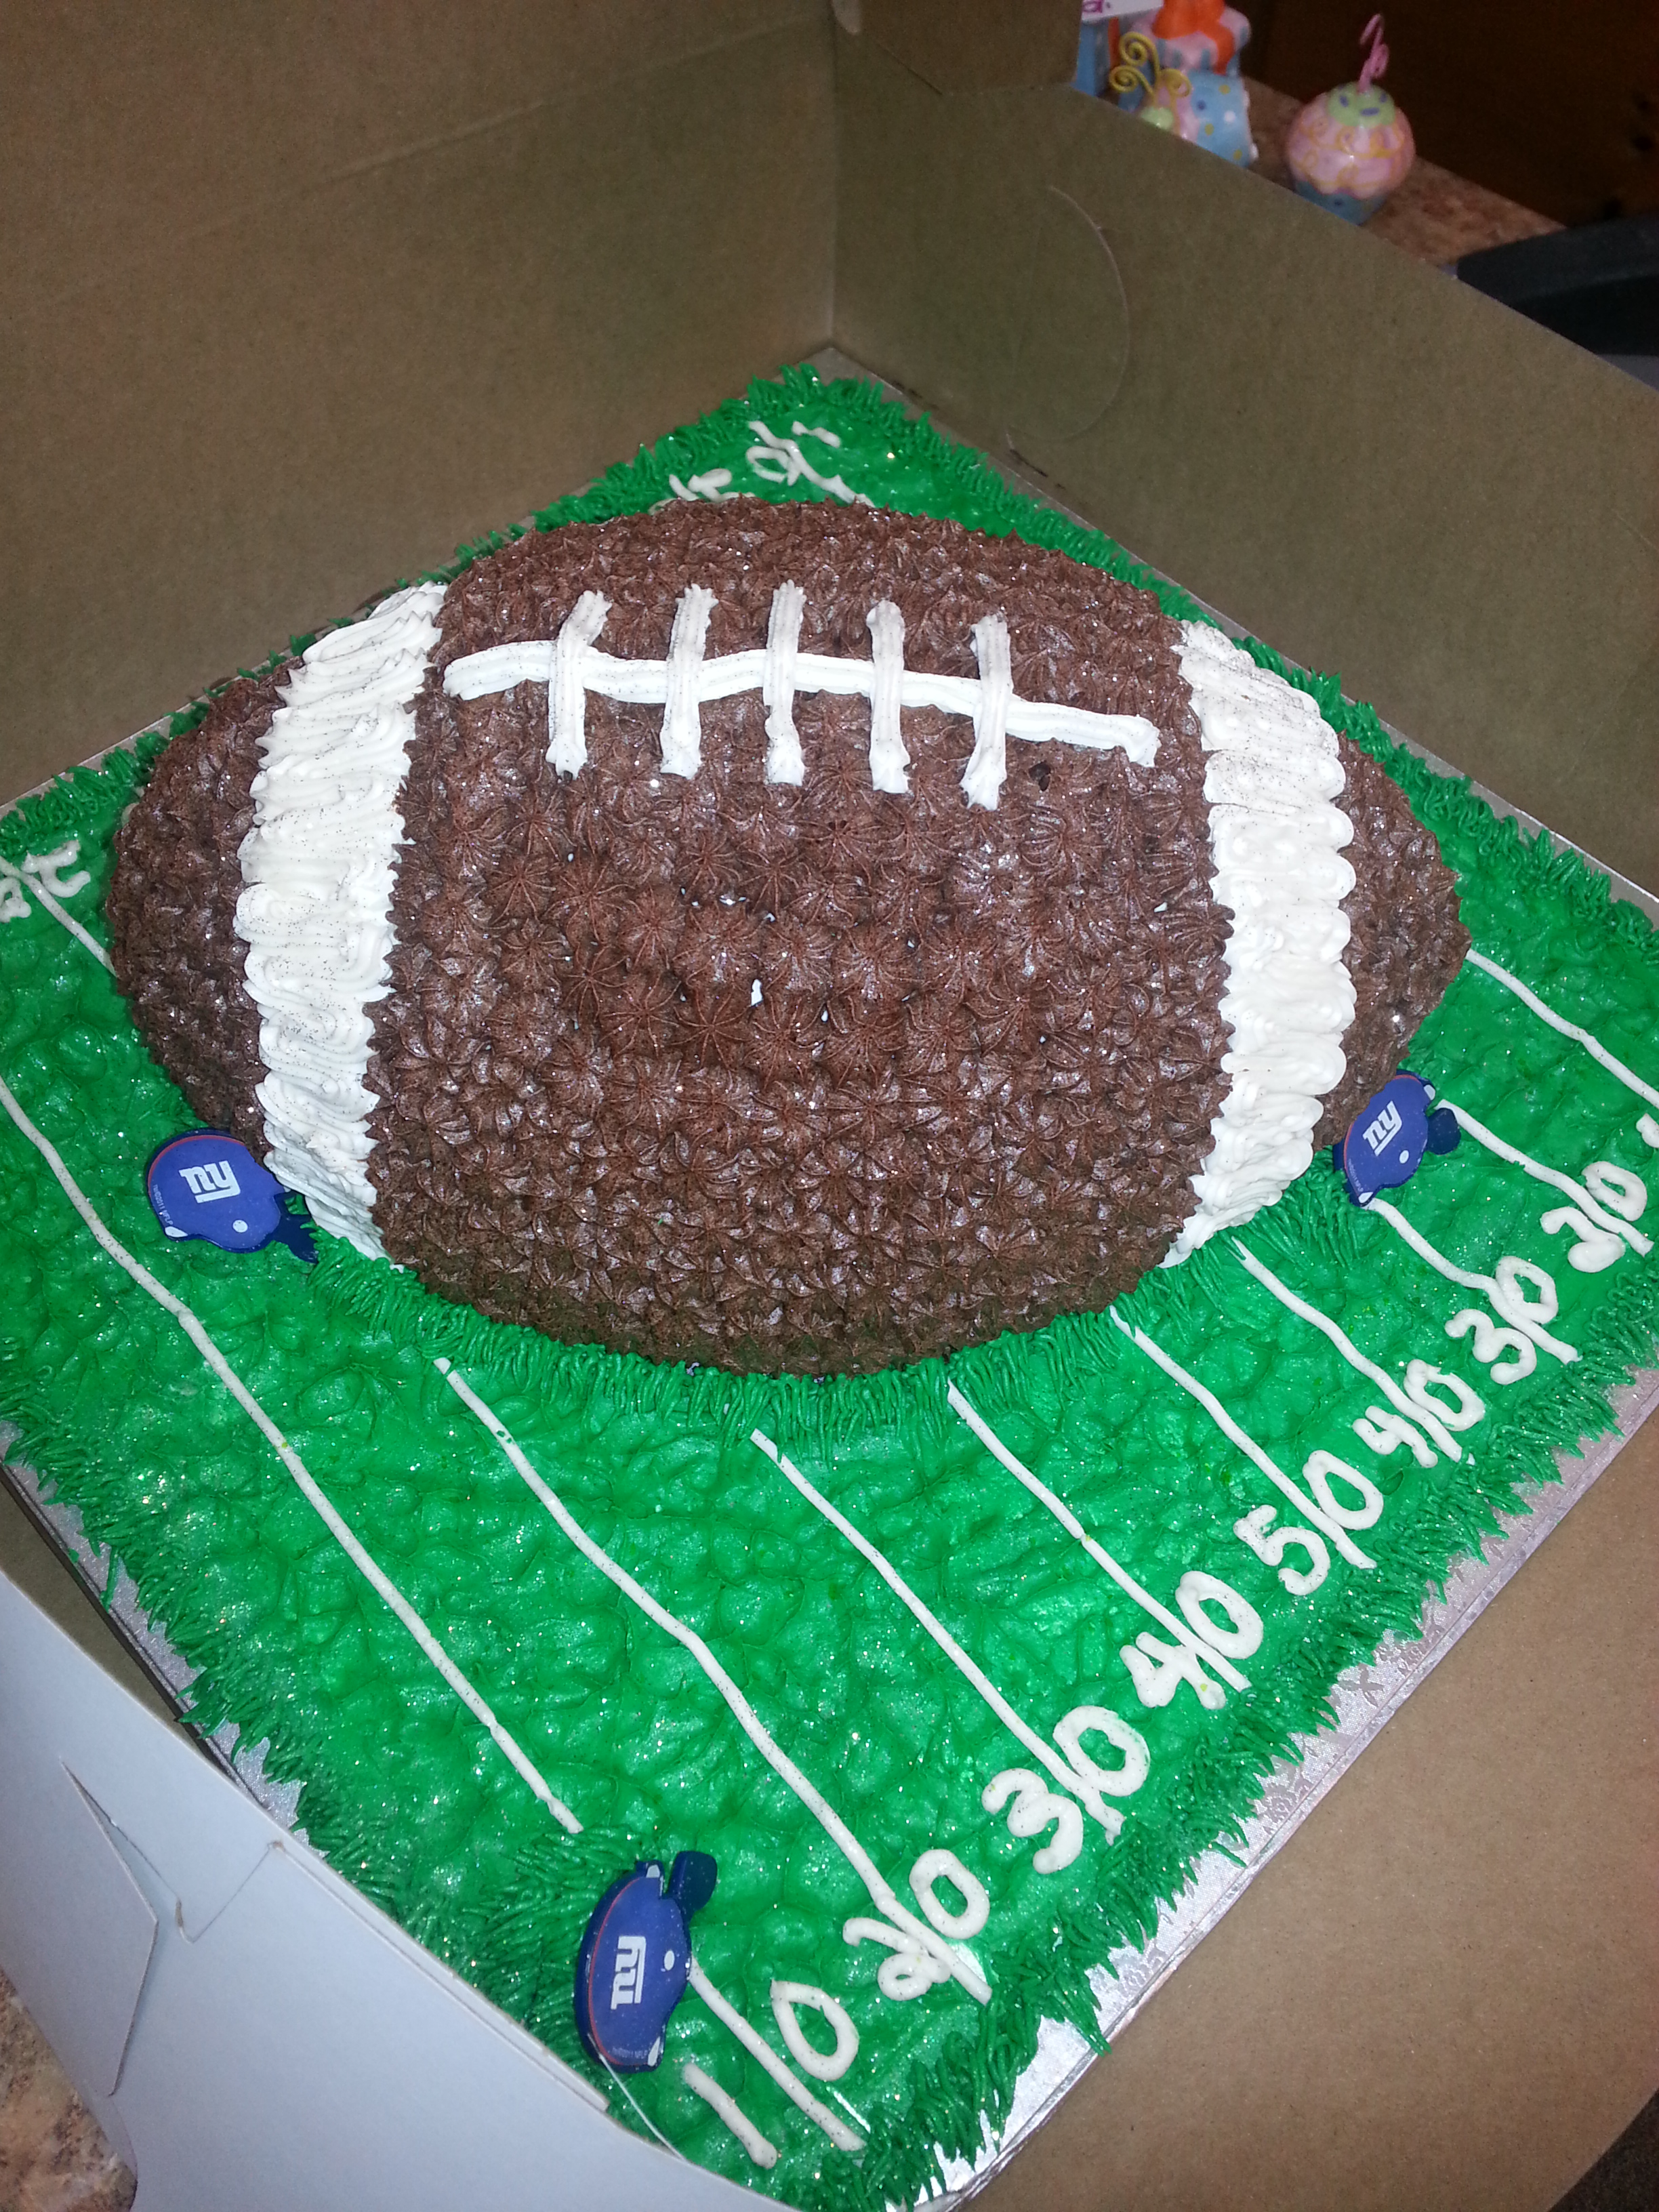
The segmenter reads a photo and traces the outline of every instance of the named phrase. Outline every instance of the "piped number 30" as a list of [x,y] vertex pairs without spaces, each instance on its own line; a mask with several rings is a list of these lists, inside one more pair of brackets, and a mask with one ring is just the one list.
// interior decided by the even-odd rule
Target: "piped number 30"
[[[1094,1802],[1099,1817],[1101,1795],[1121,1799],[1141,1788],[1150,1771],[1150,1752],[1143,1736],[1110,1709],[1090,1705],[1071,1711],[1055,1727],[1054,1738],[1077,1779],[1079,1794]],[[1034,1853],[1032,1865],[1040,1875],[1059,1872],[1077,1859],[1084,1841],[1084,1823],[1078,1800],[1050,1787],[1032,1770],[1014,1767],[996,1774],[982,1792],[981,1802],[988,1814],[1006,1810],[1009,1833],[1023,1840],[1054,1829],[1050,1840]],[[1104,1768],[1083,1748],[1082,1739],[1090,1734],[1103,1736],[1118,1754],[1118,1765]],[[1109,1814],[1109,1836],[1121,1822],[1109,1807],[1103,1814]]]

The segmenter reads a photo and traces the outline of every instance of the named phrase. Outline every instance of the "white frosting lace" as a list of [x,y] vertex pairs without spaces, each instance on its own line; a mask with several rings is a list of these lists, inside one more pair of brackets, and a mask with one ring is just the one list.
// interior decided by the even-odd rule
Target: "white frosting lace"
[[1212,896],[1234,915],[1225,950],[1226,984],[1219,1009],[1232,1039],[1222,1063],[1231,1085],[1212,1127],[1212,1148],[1193,1182],[1199,1200],[1165,1262],[1179,1261],[1221,1229],[1239,1224],[1273,1200],[1309,1166],[1322,1099],[1340,1080],[1346,1064],[1340,1043],[1354,1015],[1355,993],[1342,958],[1351,930],[1341,907],[1356,878],[1342,852],[1353,836],[1349,817],[1332,803],[1345,787],[1336,738],[1311,698],[1265,671],[1210,624],[1183,623],[1180,658],[1207,757],[1205,784],[1213,857]]
[[664,707],[660,765],[665,773],[694,777],[700,765],[700,704],[759,690],[768,708],[767,781],[800,784],[806,773],[792,712],[795,695],[816,692],[866,696],[872,702],[870,767],[873,789],[902,793],[908,789],[908,759],[900,729],[900,709],[930,707],[973,720],[976,742],[962,781],[970,803],[994,810],[1006,775],[1006,738],[1120,750],[1138,764],[1151,764],[1158,750],[1158,727],[1144,716],[1105,714],[1067,705],[1023,699],[1012,690],[1006,622],[1000,614],[984,617],[972,634],[981,673],[975,678],[925,673],[904,666],[902,615],[893,603],[881,600],[867,612],[872,649],[870,659],[799,652],[799,639],[804,597],[799,586],[785,582],[774,595],[766,647],[708,659],[702,653],[712,598],[694,584],[680,597],[666,659],[625,659],[605,653],[593,643],[609,605],[599,593],[583,594],[556,638],[492,647],[453,661],[444,673],[446,692],[466,701],[498,694],[527,682],[548,685],[549,759],[571,774],[586,759],[581,719],[584,694]]
[[252,784],[255,823],[240,848],[244,887],[236,912],[236,931],[246,946],[246,982],[260,1015],[260,1053],[268,1073],[255,1091],[264,1117],[269,1168],[286,1185],[304,1194],[318,1222],[374,1257],[383,1250],[372,1219],[375,1193],[367,1174],[374,1096],[366,1086],[374,1004],[387,995],[393,934],[390,915],[397,850],[404,840],[399,801],[414,726],[411,708],[439,635],[434,619],[447,587],[426,583],[392,595],[362,622],[326,634],[305,652],[262,743],[263,766]]

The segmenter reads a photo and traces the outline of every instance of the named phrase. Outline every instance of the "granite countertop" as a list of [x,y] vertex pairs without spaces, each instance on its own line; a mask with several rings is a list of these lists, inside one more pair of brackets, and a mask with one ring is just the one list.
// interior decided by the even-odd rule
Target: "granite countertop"
[[[1410,173],[1365,228],[1415,258],[1437,265],[1449,264],[1475,251],[1556,231],[1561,225],[1419,157]],[[1291,188],[1284,148],[1302,102],[1249,77],[1252,132],[1258,148],[1257,174]]]
[[135,2180],[113,2154],[4,1977],[0,1975],[0,2207],[6,2212],[126,2212],[135,2194]]

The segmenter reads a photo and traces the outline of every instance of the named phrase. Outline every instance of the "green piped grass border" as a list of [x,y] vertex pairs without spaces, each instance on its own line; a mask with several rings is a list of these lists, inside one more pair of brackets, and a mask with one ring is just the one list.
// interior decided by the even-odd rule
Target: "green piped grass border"
[[[933,2143],[970,2159],[981,2147],[981,2114],[1000,2127],[1043,2016],[1067,2021],[1099,2049],[1097,2012],[1085,1971],[1121,1944],[1145,1943],[1203,1850],[1243,1844],[1242,1826],[1274,1760],[1299,1758],[1299,1740],[1330,1720],[1334,1674],[1370,1656],[1382,1634],[1417,1632],[1425,1589],[1441,1590],[1452,1562],[1478,1549],[1524,1486],[1553,1477],[1553,1455],[1613,1426],[1607,1394],[1652,1359],[1659,1297],[1650,1275],[1632,1269],[1597,1308],[1578,1363],[1496,1429],[1476,1474],[1420,1497],[1409,1535],[1364,1584],[1351,1583],[1323,1657],[1297,1645],[1276,1668],[1272,1707],[1243,1708],[1225,1746],[1202,1744],[1169,1820],[1157,1831],[1131,1822],[1112,1854],[1098,1902],[1063,1905],[1055,1917],[1059,1943],[1030,1942],[1000,1977],[990,2006],[915,2080],[910,2112],[877,2124],[861,2166],[827,2166],[813,2203],[860,2208],[913,2197],[938,2177]],[[328,1244],[306,1288],[328,1310],[541,1397],[557,1416],[620,1411],[738,1441],[757,1424],[825,1455],[875,1428],[923,1454],[955,1430],[942,1388],[948,1371],[994,1424],[1040,1400],[1060,1404],[1126,1352],[1107,1316],[1069,1316],[1033,1338],[1006,1337],[942,1361],[868,1377],[775,1380],[653,1364],[549,1340],[454,1306],[340,1244]],[[727,459],[756,411],[835,408],[838,422],[878,431],[903,466],[930,480],[910,506],[1059,550],[1153,592],[1173,617],[1203,618],[1195,601],[1135,563],[1109,539],[1012,489],[982,459],[861,383],[825,385],[807,368],[763,383],[534,517],[538,529],[634,512],[674,495],[670,483]],[[1390,738],[1370,708],[1343,699],[1338,678],[1289,668],[1268,647],[1244,640],[1254,658],[1301,688],[1400,782],[1424,822],[1455,848],[1464,873],[1501,879],[1516,901],[1561,900],[1589,935],[1620,944],[1659,976],[1659,935],[1581,861],[1495,817],[1464,781],[1439,775]],[[443,1956],[465,1948],[479,1985],[566,2057],[573,2056],[563,1960],[586,1899],[557,1875],[570,1862],[539,1856],[525,1867],[512,1910],[484,1928],[369,1875],[362,1886]],[[159,1560],[143,1561],[155,1540],[64,1419],[24,1418],[21,1448],[66,1499],[95,1505],[98,1538],[141,1565],[141,1586],[157,1616],[187,1619]],[[132,793],[167,738],[198,722],[218,687],[137,744],[59,780],[0,823],[0,848],[12,856],[70,835]],[[1246,1232],[1268,1257],[1317,1252],[1340,1270],[1360,1264],[1358,1223],[1331,1178],[1309,1175]],[[1164,1335],[1226,1295],[1233,1261],[1214,1245],[1120,1302],[1124,1317]],[[272,1740],[268,1771],[308,1784],[301,1817],[336,1865],[355,1869],[372,1842],[361,1819],[294,1754],[277,1713],[252,1724]],[[263,1714],[267,1686],[240,1668],[235,1650],[216,1653],[194,1686],[196,1726]],[[447,580],[522,532],[516,529],[465,547],[435,577]],[[1503,933],[1485,947],[1524,965],[1526,946]],[[816,496],[810,486],[778,487],[765,496]],[[309,641],[297,639],[265,665],[279,665]]]

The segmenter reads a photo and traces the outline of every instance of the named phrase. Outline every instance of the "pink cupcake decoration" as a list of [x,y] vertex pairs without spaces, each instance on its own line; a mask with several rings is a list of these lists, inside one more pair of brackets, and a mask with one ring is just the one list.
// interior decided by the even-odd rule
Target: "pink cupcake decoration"
[[1307,105],[1298,113],[1287,142],[1287,160],[1297,192],[1352,222],[1363,223],[1375,214],[1408,173],[1416,157],[1409,120],[1378,82],[1388,66],[1389,51],[1382,39],[1383,20],[1381,14],[1372,16],[1361,38],[1370,47],[1358,82],[1335,88]]

